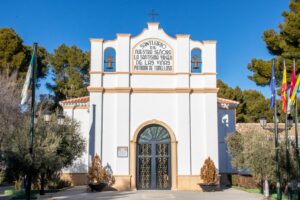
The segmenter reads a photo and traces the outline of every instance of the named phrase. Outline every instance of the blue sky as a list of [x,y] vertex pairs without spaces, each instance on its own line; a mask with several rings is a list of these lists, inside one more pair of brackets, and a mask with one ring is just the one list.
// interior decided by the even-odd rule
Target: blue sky
[[[0,13],[0,27],[12,27],[21,36],[26,44],[30,45],[34,42],[37,42],[51,52],[62,43],[69,45],[74,44],[84,50],[90,50],[89,38],[115,39],[116,33],[129,33],[135,35],[139,34],[150,20],[148,13],[154,8],[159,14],[157,20],[162,28],[170,35],[183,34],[190,34],[193,40],[217,40],[217,77],[233,87],[238,86],[244,89],[255,89],[261,91],[267,98],[270,94],[268,88],[258,87],[246,77],[251,74],[246,67],[252,58],[258,58],[267,59],[271,58],[262,39],[262,32],[270,28],[278,30],[278,24],[284,21],[281,12],[288,9],[289,0],[253,0],[249,1],[233,0],[226,1],[222,0],[153,0],[38,0],[2,0],[1,5],[2,9]],[[48,92],[44,87],[40,87],[39,93]]]

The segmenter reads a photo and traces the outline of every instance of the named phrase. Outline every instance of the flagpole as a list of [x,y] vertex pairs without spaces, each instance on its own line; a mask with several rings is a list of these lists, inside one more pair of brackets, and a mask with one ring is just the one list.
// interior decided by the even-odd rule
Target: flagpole
[[[285,145],[286,157],[286,161],[287,177],[287,188],[288,200],[291,200],[290,183],[290,158],[288,146],[289,146],[288,129],[288,114],[285,109]],[[284,92],[287,99],[287,88]],[[287,100],[284,102],[286,107],[287,109]],[[286,70],[285,65],[285,59],[284,62],[284,70]]]
[[[297,164],[297,191],[298,199],[300,199],[300,165],[299,152],[298,135],[298,124],[297,101],[297,92],[295,98],[294,114],[294,118],[295,132],[295,148]],[[296,73],[295,66],[295,59],[293,59],[293,64],[294,70]]]
[[294,114],[295,134],[295,146],[297,165],[297,189],[298,199],[300,199],[300,165],[299,152],[298,135],[298,121],[297,104],[297,95],[295,98]]
[[[33,147],[35,131],[34,123],[35,113],[35,95],[36,83],[37,59],[37,43],[34,43],[33,46],[34,58],[34,62],[32,70],[31,83],[32,89],[31,108],[31,120],[30,133],[29,148],[29,152],[31,156],[32,161],[32,163],[34,159],[33,156]],[[31,198],[31,187],[33,171],[33,164],[31,164],[28,174],[27,181],[27,189],[26,187],[27,193],[27,199],[30,200]]]
[[278,136],[278,125],[277,112],[276,97],[276,93],[274,96],[275,101],[274,110],[274,128],[275,144],[275,148],[276,170],[276,186],[277,196],[277,200],[281,200],[281,184],[279,166],[279,153]]
[[[274,117],[273,115],[274,123],[274,128],[275,146],[275,151],[276,169],[276,184],[277,200],[281,200],[282,199],[281,190],[281,185],[279,165],[279,153],[278,136],[278,124],[277,113],[276,96],[276,92],[274,92]],[[275,62],[273,58],[272,63],[272,68],[274,68]],[[276,77],[272,77],[272,79]],[[276,83],[274,86],[275,87]]]

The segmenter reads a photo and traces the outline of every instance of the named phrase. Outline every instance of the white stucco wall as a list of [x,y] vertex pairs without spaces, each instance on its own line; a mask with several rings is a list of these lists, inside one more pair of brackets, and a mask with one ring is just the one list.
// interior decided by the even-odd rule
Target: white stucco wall
[[[168,125],[174,132],[178,143],[178,148],[177,152],[178,160],[178,175],[198,175],[201,166],[206,158],[209,156],[215,161],[216,166],[219,166],[218,153],[217,120],[217,101],[215,92],[197,93],[171,93],[167,92],[123,93],[116,92],[108,93],[90,92],[91,101],[89,106],[96,105],[95,118],[95,148],[94,153],[99,152],[103,159],[103,163],[109,163],[116,175],[129,175],[129,158],[118,158],[116,150],[118,146],[125,146],[129,147],[129,143],[138,127],[146,121],[154,119],[162,121]],[[128,34],[117,34],[116,40],[104,41],[101,39],[91,39],[91,72],[91,83],[90,87],[113,88],[161,89],[192,88],[201,89],[210,88],[216,88],[216,41],[195,41],[191,40],[189,35],[177,35],[176,38],[171,37],[164,32],[157,23],[149,23],[147,28],[140,35],[132,37]],[[173,50],[173,74],[126,74],[126,72],[132,72],[132,48],[140,42],[149,38],[155,38],[166,42]],[[96,73],[103,71],[103,60],[104,50],[108,48],[114,48],[116,51],[116,73]],[[202,52],[202,72],[210,72],[207,74],[203,73],[199,74],[189,74],[191,71],[190,66],[191,50],[198,47]]]
[[73,165],[69,167],[64,169],[63,171],[67,173],[80,173],[87,172],[88,162],[88,149],[89,143],[88,145],[89,135],[89,113],[87,108],[83,109],[74,107],[75,108],[70,108],[64,109],[64,114],[73,120],[74,120],[79,123],[80,127],[80,132],[82,136],[86,143],[86,149],[82,156],[75,161],[74,161]]
[[[130,141],[138,127],[145,122],[154,119],[161,121],[168,125],[174,133],[177,141],[178,175],[198,175],[204,160],[210,155],[219,169],[219,152],[218,124],[216,86],[216,41],[192,41],[189,35],[178,35],[171,37],[160,28],[158,23],[149,23],[147,28],[137,36],[133,37],[128,34],[117,34],[116,40],[105,41],[101,39],[91,39],[91,71],[89,112],[85,110],[75,110],[74,116],[82,125],[82,131],[88,141],[87,153],[89,158],[97,152],[101,157],[104,165],[108,163],[111,167],[115,175],[129,175],[129,156],[124,158],[117,157],[117,146],[129,147]],[[132,69],[132,48],[142,40],[153,38],[166,42],[173,51],[173,71],[166,73],[162,72],[157,74],[152,72],[134,73]],[[116,52],[116,72],[103,72],[104,52],[106,48],[114,48]],[[191,73],[191,51],[194,47],[202,50],[202,73],[195,74]],[[72,116],[71,110],[65,109],[66,115]],[[89,163],[86,155],[84,163]]]

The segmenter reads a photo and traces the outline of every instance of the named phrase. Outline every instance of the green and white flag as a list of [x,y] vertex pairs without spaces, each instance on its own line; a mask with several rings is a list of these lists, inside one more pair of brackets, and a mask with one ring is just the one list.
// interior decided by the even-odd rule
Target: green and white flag
[[23,105],[28,101],[29,93],[29,89],[31,81],[32,76],[32,72],[35,58],[33,57],[35,57],[35,53],[33,52],[28,69],[26,76],[26,78],[23,85],[21,96],[21,105]]

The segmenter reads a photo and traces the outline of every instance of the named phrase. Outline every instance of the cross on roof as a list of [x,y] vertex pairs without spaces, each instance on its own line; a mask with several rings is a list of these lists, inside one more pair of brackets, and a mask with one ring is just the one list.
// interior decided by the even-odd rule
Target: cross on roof
[[150,12],[149,14],[148,12],[148,14],[152,21],[155,21],[155,16],[156,18],[159,14],[154,11],[156,10],[152,9]]

